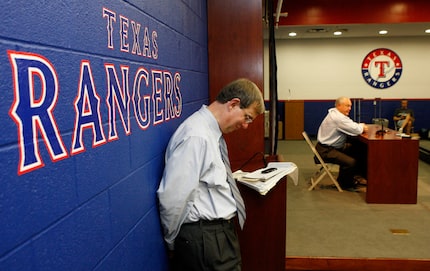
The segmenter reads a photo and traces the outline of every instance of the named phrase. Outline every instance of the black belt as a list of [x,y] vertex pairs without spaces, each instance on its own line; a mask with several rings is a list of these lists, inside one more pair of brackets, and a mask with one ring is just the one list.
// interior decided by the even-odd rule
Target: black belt
[[342,147],[340,148],[336,148],[332,146],[326,145],[319,142],[316,144],[319,145],[325,148],[330,149],[335,149],[339,151],[342,151],[343,148]]
[[324,144],[323,144],[319,142],[316,144],[318,144],[323,147],[328,148],[332,148],[334,147]]
[[233,224],[234,222],[235,217],[228,219],[223,219],[205,220],[202,219],[196,222],[186,223],[182,225],[197,226],[210,226],[221,225],[225,225],[225,226]]

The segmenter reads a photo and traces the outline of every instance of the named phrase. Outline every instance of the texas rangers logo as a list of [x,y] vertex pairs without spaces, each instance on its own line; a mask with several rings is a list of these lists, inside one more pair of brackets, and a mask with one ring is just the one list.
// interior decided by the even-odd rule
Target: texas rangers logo
[[372,87],[379,89],[385,89],[390,87],[396,84],[400,78],[402,73],[402,63],[399,57],[396,53],[391,50],[384,48],[379,48],[370,52],[364,59],[362,63],[362,74],[365,81]]

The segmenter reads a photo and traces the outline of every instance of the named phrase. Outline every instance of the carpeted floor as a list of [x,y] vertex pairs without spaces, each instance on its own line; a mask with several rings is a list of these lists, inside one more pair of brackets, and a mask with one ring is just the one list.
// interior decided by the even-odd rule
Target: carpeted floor
[[[419,165],[418,188],[418,204],[366,204],[365,199],[365,193],[350,192],[346,191],[342,193],[332,189],[320,189],[308,191],[310,177],[316,171],[311,151],[304,140],[278,141],[278,153],[284,156],[284,160],[296,163],[299,169],[299,183],[296,187],[290,179],[287,185],[287,223],[286,256],[343,257],[378,258],[405,258],[430,259],[430,165],[420,161]],[[322,184],[330,184],[327,178]]]

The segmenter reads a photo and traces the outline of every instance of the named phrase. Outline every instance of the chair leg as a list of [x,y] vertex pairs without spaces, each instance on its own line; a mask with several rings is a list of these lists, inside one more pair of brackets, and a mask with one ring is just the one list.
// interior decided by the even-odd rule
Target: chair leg
[[[313,189],[319,182],[322,177],[324,177],[323,175],[321,178],[321,173],[322,174],[325,175],[325,171],[324,174],[322,173],[323,169],[323,168],[321,165],[319,168],[313,175],[310,179],[311,183],[311,188],[310,186],[309,191]],[[317,179],[315,182],[315,178],[317,178]]]
[[323,178],[323,177],[327,175],[327,172],[324,171],[317,179],[317,180],[314,181],[314,177],[311,177],[311,185],[308,190],[309,191],[313,190],[316,186]]
[[[343,192],[343,191],[336,179],[335,179],[333,175],[329,170],[328,168],[324,168],[322,165],[321,168],[315,173],[313,177],[311,177],[311,185],[308,190],[309,191],[313,190],[320,181],[328,174],[331,180],[335,185],[339,192]],[[317,176],[317,175],[321,173],[322,170],[324,170],[321,175],[320,174],[316,180],[313,178]]]
[[343,192],[343,191],[339,184],[332,174],[330,173],[332,172],[328,172],[328,174],[330,178],[337,188],[339,192]]

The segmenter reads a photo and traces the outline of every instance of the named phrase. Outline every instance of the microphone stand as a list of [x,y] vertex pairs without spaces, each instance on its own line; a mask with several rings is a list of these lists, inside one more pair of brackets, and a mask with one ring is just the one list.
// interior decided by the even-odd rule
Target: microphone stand
[[379,98],[379,121],[381,125],[381,129],[377,131],[376,130],[376,135],[381,136],[383,136],[386,132],[384,128],[384,121],[381,117],[382,106],[381,102],[382,104],[382,100],[383,99]]

